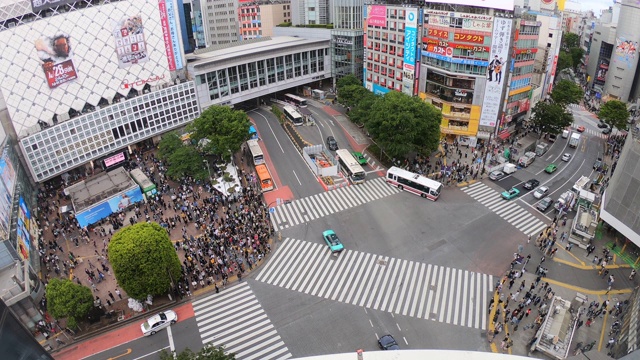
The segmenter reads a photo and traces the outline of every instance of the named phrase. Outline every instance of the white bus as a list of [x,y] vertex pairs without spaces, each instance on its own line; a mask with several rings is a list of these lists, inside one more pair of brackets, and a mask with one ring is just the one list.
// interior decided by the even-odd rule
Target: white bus
[[136,168],[129,172],[132,178],[140,187],[143,193],[148,197],[155,195],[157,191],[156,185],[152,182],[150,180],[140,169]]
[[307,107],[307,100],[305,99],[292,94],[285,94],[285,101],[299,107]]
[[301,114],[297,112],[294,108],[289,106],[285,106],[283,111],[287,119],[293,123],[294,125],[299,126],[303,124],[303,118]]
[[340,166],[341,171],[348,177],[349,181],[353,184],[359,184],[365,182],[365,171],[350,153],[345,149],[337,149],[336,152]]
[[263,153],[259,145],[258,140],[248,140],[247,143],[248,148],[251,154],[254,166],[257,165],[263,164],[265,162]]
[[405,190],[430,200],[435,201],[438,199],[443,188],[442,183],[430,179],[424,176],[396,167],[392,167],[387,170],[386,182],[394,186],[396,186],[401,190]]

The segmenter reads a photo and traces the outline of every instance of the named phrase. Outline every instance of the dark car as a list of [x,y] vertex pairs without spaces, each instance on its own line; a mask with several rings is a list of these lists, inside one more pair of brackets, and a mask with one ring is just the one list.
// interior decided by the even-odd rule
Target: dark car
[[532,179],[528,180],[523,186],[525,189],[531,190],[537,187],[540,183],[537,179]]
[[601,122],[597,124],[598,128],[608,128],[608,125],[605,123]]
[[597,169],[602,166],[602,158],[598,157],[596,161],[594,163],[593,168],[594,170]]
[[333,136],[329,136],[328,138],[327,136],[326,142],[329,149],[334,151],[337,150],[338,150],[338,146],[337,142]]
[[611,132],[611,128],[606,128],[602,130],[602,133],[605,134],[610,134]]
[[536,206],[537,209],[543,212],[547,210],[551,205],[553,202],[552,198],[550,197],[545,197],[544,199],[540,200]]
[[400,349],[397,343],[393,337],[392,335],[388,334],[383,336],[378,340],[378,344],[381,350],[398,350]]

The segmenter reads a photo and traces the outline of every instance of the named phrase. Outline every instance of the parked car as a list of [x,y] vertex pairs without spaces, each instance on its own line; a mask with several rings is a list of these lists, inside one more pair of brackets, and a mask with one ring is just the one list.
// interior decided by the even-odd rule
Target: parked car
[[602,158],[598,157],[596,161],[594,162],[593,169],[596,169],[602,166]]
[[571,159],[572,155],[571,153],[564,153],[562,157],[562,161],[568,162]]
[[611,132],[611,128],[606,128],[602,130],[602,133],[605,134],[610,134]]
[[155,315],[149,318],[141,324],[141,330],[144,336],[148,336],[153,335],[160,330],[169,326],[177,322],[178,318],[176,313],[172,310],[166,310]]
[[333,230],[327,230],[323,232],[323,238],[327,245],[330,249],[332,253],[340,252],[344,250],[344,247],[340,240],[337,236]]
[[400,348],[398,344],[392,335],[388,334],[383,336],[378,340],[378,344],[381,350],[399,350]]
[[601,122],[597,124],[598,128],[608,128],[608,125],[605,123]]
[[541,198],[548,193],[549,189],[550,188],[546,186],[542,186],[537,189],[536,190],[533,195],[535,197],[533,198],[539,199]]
[[360,165],[366,165],[368,161],[361,152],[356,152],[355,150],[352,154],[353,156]]
[[501,195],[504,199],[509,200],[514,198],[518,196],[520,192],[517,188],[511,188],[510,190],[502,192]]
[[544,171],[550,174],[556,171],[557,169],[557,165],[553,164],[549,164],[545,169]]
[[337,150],[338,150],[338,144],[334,137],[332,136],[328,136],[326,140],[327,145],[329,149],[334,151]]
[[496,171],[492,171],[489,175],[489,178],[494,181],[496,181],[502,179],[506,174],[502,171],[498,170],[494,170]]
[[547,210],[551,205],[553,201],[551,197],[545,197],[545,198],[539,201],[536,206],[537,209],[543,212]]
[[537,179],[531,179],[524,183],[523,187],[526,189],[531,190],[537,187],[540,183]]

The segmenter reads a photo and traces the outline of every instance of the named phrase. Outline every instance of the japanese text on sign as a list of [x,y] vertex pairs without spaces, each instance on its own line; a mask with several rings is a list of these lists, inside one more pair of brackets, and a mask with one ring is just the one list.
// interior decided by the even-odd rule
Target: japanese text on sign
[[474,43],[483,44],[485,39],[486,38],[482,35],[463,34],[459,33],[454,33],[454,41],[472,42]]
[[428,31],[428,35],[431,36],[439,37],[440,38],[444,38],[448,39],[449,37],[449,32],[444,30],[432,29],[430,28]]

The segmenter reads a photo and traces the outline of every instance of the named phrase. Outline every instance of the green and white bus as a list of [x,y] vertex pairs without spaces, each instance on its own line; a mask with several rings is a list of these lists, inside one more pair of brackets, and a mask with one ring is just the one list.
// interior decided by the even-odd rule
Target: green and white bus
[[132,178],[140,187],[143,193],[148,197],[155,195],[157,191],[156,185],[149,180],[149,179],[140,169],[136,168],[129,172]]

